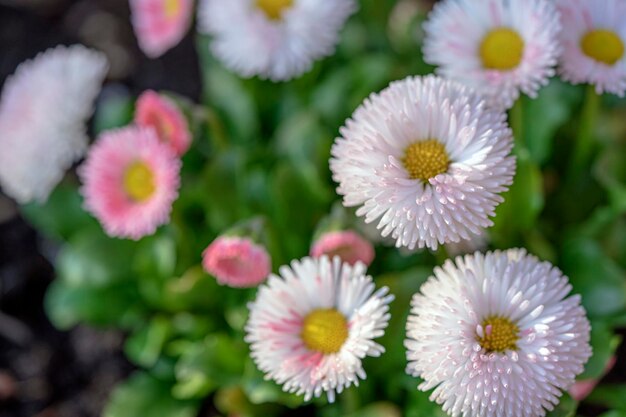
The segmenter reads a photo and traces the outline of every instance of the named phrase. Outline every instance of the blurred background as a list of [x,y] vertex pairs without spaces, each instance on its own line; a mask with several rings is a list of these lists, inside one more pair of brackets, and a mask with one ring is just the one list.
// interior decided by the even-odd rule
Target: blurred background
[[[14,204],[0,193],[0,417],[99,417],[114,386],[139,367],[128,360],[123,348],[127,334],[120,330],[74,325],[68,331],[59,331],[49,321],[44,311],[44,293],[54,278],[53,263],[61,247],[58,241],[43,238],[22,218]],[[582,90],[557,83],[531,105],[527,114],[533,127],[528,128],[532,157],[537,156],[541,169],[539,185],[529,185],[527,195],[522,190],[521,207],[500,215],[503,220],[493,233],[493,247],[524,245],[544,259],[569,265],[576,289],[599,307],[624,285],[626,218],[608,219],[595,209],[613,204],[605,189],[611,188],[590,174],[580,184],[557,193],[568,136],[575,128],[567,119],[581,106]],[[107,102],[116,97],[134,97],[145,89],[170,90],[195,102],[212,93],[206,91],[203,57],[198,55],[195,31],[191,29],[182,42],[159,59],[149,59],[139,51],[130,23],[127,0],[0,0],[0,86],[19,63],[54,45],[81,43],[106,53],[112,66],[99,101]],[[315,127],[309,129],[324,137],[316,150],[324,170],[319,213],[328,209],[335,197],[326,167],[328,147],[341,123],[370,92],[382,89],[390,81],[410,74],[424,74],[433,70],[422,62],[419,54],[419,19],[426,15],[433,2],[422,0],[367,0],[364,22],[349,24],[338,56],[316,66],[314,72],[279,92],[294,101],[281,100],[306,113],[311,106],[311,118],[298,116],[296,124],[314,124],[321,120],[320,134]],[[612,354],[624,330],[611,330],[626,325],[624,299],[591,312],[592,318],[600,319],[601,329],[595,336],[594,349],[600,348],[599,363],[593,365],[600,369]],[[600,179],[605,173],[623,189],[624,140],[607,145],[607,155],[599,155]],[[607,98],[608,108],[600,127],[603,137],[624,138],[626,105],[622,99]],[[378,251],[379,262],[373,265],[373,275],[435,262],[429,254],[410,261],[396,254],[396,250]],[[602,406],[603,400],[585,403],[577,410],[581,416],[596,416],[606,411],[608,404],[624,404],[623,389],[603,391],[602,397],[614,395]],[[409,394],[407,412],[400,411],[402,416],[431,417],[432,409],[423,394]],[[615,355],[618,362],[603,380],[608,383],[626,383],[626,349],[622,343]],[[201,401],[200,417],[217,416],[213,395]],[[289,156],[312,148],[308,143],[296,150],[296,145],[279,142],[277,148]],[[408,287],[393,288],[396,277],[381,280],[400,293],[410,295],[422,282],[414,282]],[[245,82],[246,88],[254,91],[260,103],[264,91],[270,91],[266,83]],[[323,80],[307,100],[289,95]],[[278,104],[279,93],[271,97],[278,102],[266,106],[263,114],[279,114],[282,104]],[[395,308],[402,310],[396,317],[401,327],[408,303],[404,298],[396,302]],[[395,382],[393,376],[388,384],[414,388],[418,384],[410,378]],[[386,381],[385,366],[372,370],[373,380]],[[389,354],[401,370],[403,348]],[[256,128],[268,134],[273,122],[262,119]],[[316,415],[312,405],[293,412],[300,416]],[[522,203],[541,201],[531,217]],[[309,235],[297,244],[299,252],[306,251]],[[369,390],[384,398],[379,385]],[[398,409],[376,415],[397,416]],[[558,135],[553,148],[544,142]],[[228,392],[222,392],[219,401],[229,401]],[[572,190],[589,193],[581,200]],[[324,416],[340,416],[332,409]],[[293,125],[288,133],[299,132]],[[569,239],[573,229],[577,239]],[[350,90],[345,95],[341,86]]]

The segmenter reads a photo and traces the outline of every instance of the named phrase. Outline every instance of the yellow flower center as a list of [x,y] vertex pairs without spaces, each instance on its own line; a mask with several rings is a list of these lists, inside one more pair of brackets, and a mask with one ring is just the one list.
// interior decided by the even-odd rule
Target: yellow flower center
[[414,142],[405,149],[405,154],[402,161],[411,179],[419,179],[423,181],[427,181],[437,175],[447,171],[450,161],[444,145],[437,140],[433,139],[429,140]]
[[154,174],[150,167],[144,162],[138,161],[131,164],[125,171],[123,179],[123,186],[126,193],[131,199],[137,202],[142,202],[150,198],[155,191]]
[[335,353],[340,350],[348,336],[348,328],[347,321],[344,315],[335,309],[316,309],[307,315],[304,320],[301,337],[306,347],[311,350],[327,354]]
[[613,31],[602,29],[588,31],[582,38],[580,44],[583,51],[586,55],[598,61],[608,65],[613,65],[623,57],[624,51],[624,45],[620,37]]
[[522,59],[524,50],[524,42],[518,33],[511,29],[503,27],[497,28],[491,31],[484,37],[480,46],[480,54],[484,68],[505,71],[514,69],[519,65]]
[[256,4],[258,8],[262,10],[270,19],[275,20],[279,20],[282,16],[283,12],[288,9],[293,5],[293,0],[256,0]]
[[507,318],[496,316],[490,316],[485,319],[482,324],[484,335],[483,337],[478,336],[478,342],[487,352],[503,352],[507,350],[517,350],[517,345],[519,329],[517,325]]
[[166,18],[170,19],[176,17],[179,13],[181,8],[181,4],[180,0],[164,0],[164,11]]

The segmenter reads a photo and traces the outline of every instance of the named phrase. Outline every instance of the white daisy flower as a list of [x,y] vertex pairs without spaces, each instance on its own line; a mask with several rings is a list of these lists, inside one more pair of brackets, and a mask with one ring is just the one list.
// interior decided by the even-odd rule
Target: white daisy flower
[[551,0],[445,0],[436,4],[424,26],[426,37],[423,45],[424,59],[429,63],[439,66],[437,73],[448,78],[459,81],[473,88],[490,99],[493,105],[509,108],[519,96],[521,91],[531,97],[536,97],[538,90],[547,83],[553,74],[560,50],[558,35],[560,28],[558,13]]
[[93,112],[94,103],[108,70],[108,62],[103,54],[78,45],[68,47],[59,46],[39,54],[34,59],[23,62],[5,83],[0,104],[0,185],[5,193],[21,203],[35,201],[44,202],[70,166],[85,153],[88,143],[86,122]]
[[285,81],[299,76],[310,69],[314,61],[332,54],[338,41],[339,33],[347,19],[356,10],[356,2],[351,0],[204,0],[200,4],[198,15],[200,31],[213,36],[211,47],[214,54],[230,69],[243,77],[257,76],[275,81]]
[[330,402],[334,401],[335,395],[366,377],[361,360],[367,356],[379,356],[384,352],[384,348],[372,340],[383,335],[390,317],[388,305],[393,299],[386,286],[376,290],[371,277],[365,275],[365,265],[358,261],[353,267],[336,257],[331,261],[326,255],[316,259],[307,257],[280,268],[280,276],[271,275],[266,284],[260,287],[256,300],[249,305],[250,315],[246,328],[246,341],[251,344],[251,355],[258,367],[270,378],[283,385],[285,391],[305,396],[305,402],[326,392]]
[[601,95],[604,91],[623,96],[626,89],[626,57],[625,53],[626,33],[626,3],[622,0],[558,0],[557,5],[560,12],[563,29],[561,33],[561,41],[564,50],[560,60],[559,71],[563,79],[575,84],[588,83],[595,85],[596,92]]
[[541,417],[558,404],[562,391],[570,387],[591,355],[590,326],[578,295],[566,297],[572,288],[565,276],[548,262],[542,262],[518,248],[502,252],[498,251],[457,257],[454,264],[450,259],[441,267],[435,268],[434,273],[413,298],[407,325],[408,373],[424,379],[418,388],[423,391],[434,389],[430,398],[443,406],[443,410],[453,417]]
[[341,135],[332,147],[330,165],[334,180],[340,184],[336,191],[343,196],[343,204],[348,207],[360,206],[356,213],[370,223],[380,218],[378,225],[383,237],[391,235],[397,246],[436,248],[440,244],[467,239],[493,224],[489,217],[494,215],[494,209],[503,199],[499,194],[511,184],[515,169],[515,159],[509,155],[513,145],[512,133],[506,123],[505,112],[488,107],[482,98],[462,85],[433,76],[423,78],[413,77],[393,83],[379,94],[373,94],[355,112],[340,131]]

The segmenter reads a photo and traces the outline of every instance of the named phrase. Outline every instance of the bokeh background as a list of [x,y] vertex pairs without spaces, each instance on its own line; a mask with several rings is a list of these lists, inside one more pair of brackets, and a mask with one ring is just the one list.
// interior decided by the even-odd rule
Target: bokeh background
[[[344,32],[338,54],[317,65],[313,71],[286,87],[255,81],[231,81],[237,77],[224,75],[206,55],[206,43],[191,30],[181,43],[158,60],[147,59],[139,50],[130,24],[127,0],[0,0],[0,84],[21,62],[54,45],[80,43],[106,52],[112,67],[100,99],[99,111],[91,122],[92,134],[111,124],[120,108],[110,103],[122,103],[146,89],[167,90],[196,102],[222,99],[220,113],[235,113],[242,118],[241,137],[258,134],[262,137],[254,146],[262,148],[284,115],[289,116],[271,145],[281,157],[296,161],[310,157],[321,167],[338,126],[369,93],[382,89],[392,80],[433,70],[421,61],[419,24],[434,2],[413,0],[363,0],[362,12],[350,21]],[[555,80],[535,102],[526,101],[525,123],[532,162],[514,207],[505,209],[492,236],[492,247],[527,246],[530,251],[561,266],[573,279],[577,290],[583,293],[596,327],[594,343],[600,368],[616,347],[626,324],[626,277],[626,219],[623,215],[625,174],[626,101],[605,97],[605,110],[596,129],[602,145],[588,171],[574,184],[564,185],[563,170],[576,129],[576,116],[583,103],[584,88],[570,87]],[[93,327],[71,321],[66,332],[55,329],[44,311],[44,295],[54,277],[53,265],[60,251],[60,241],[39,235],[8,198],[0,195],[0,417],[99,417],[114,387],[140,367],[124,354],[127,331]],[[397,292],[405,293],[394,304],[398,316],[389,331],[397,338],[401,332],[410,294],[420,287],[414,282],[405,287],[399,272],[440,261],[430,254],[410,255],[391,249],[379,249],[372,273]],[[626,408],[623,385],[626,381],[626,349],[622,344],[615,353],[618,362],[602,381],[610,385],[577,410],[580,416],[596,416],[609,409]],[[322,178],[305,184],[312,188],[313,216],[304,222],[313,222],[337,200],[328,171],[319,171]],[[379,398],[417,383],[394,373],[386,377],[385,361],[379,370],[370,362],[371,380],[380,382],[366,391]],[[432,417],[432,408],[422,395],[402,393],[401,416]],[[275,415],[309,415],[340,416],[334,407],[319,415],[312,404],[291,413],[287,407]],[[217,416],[214,393],[200,402],[200,417]],[[310,236],[292,244],[294,257],[304,255]],[[402,361],[402,346],[389,354],[389,363],[398,364]],[[375,416],[398,416],[396,407]],[[292,225],[299,224],[298,215],[287,216]],[[264,101],[257,114],[249,109]],[[314,146],[307,142],[311,136],[319,139]],[[224,85],[231,90],[216,90],[214,85]],[[252,91],[249,96],[238,96],[238,92]],[[174,413],[148,417],[174,417]],[[386,381],[388,387],[381,390],[380,381]]]

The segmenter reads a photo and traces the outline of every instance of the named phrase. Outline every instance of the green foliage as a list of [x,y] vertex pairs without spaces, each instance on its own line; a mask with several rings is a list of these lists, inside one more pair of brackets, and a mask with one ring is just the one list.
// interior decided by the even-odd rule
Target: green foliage
[[[273,269],[308,254],[316,228],[338,200],[328,167],[329,151],[341,125],[370,93],[381,90],[392,80],[433,71],[423,62],[417,42],[423,12],[391,18],[395,2],[363,0],[359,14],[348,22],[336,55],[316,64],[310,73],[289,83],[276,84],[256,79],[244,80],[227,71],[210,55],[207,37],[197,37],[203,78],[202,106],[178,99],[193,126],[194,144],[183,160],[182,187],[172,212],[172,223],[138,242],[109,238],[83,209],[75,178],[66,178],[44,206],[28,205],[22,211],[27,220],[49,237],[64,242],[56,261],[58,277],[46,295],[46,309],[54,325],[65,330],[79,323],[120,328],[129,334],[123,351],[140,370],[113,392],[103,417],[195,417],[202,401],[213,403],[220,413],[250,417],[298,415],[305,406],[307,415],[322,417],[444,417],[441,407],[416,388],[420,381],[405,374],[406,358],[403,342],[410,299],[447,255],[425,251],[410,254],[378,244],[376,260],[370,268],[378,286],[387,285],[396,298],[390,307],[392,317],[385,335],[378,341],[387,348],[383,357],[365,360],[368,377],[358,389],[349,389],[332,405],[324,397],[305,405],[301,397],[285,393],[275,382],[265,380],[251,361],[243,336],[248,304],[256,292],[222,287],[200,267],[202,251],[215,237],[239,222],[260,215],[266,223],[264,240],[272,256]],[[604,128],[588,129],[595,143],[590,159],[575,177],[568,174],[583,111],[582,89],[554,80],[534,100],[524,96],[509,118],[516,135],[517,174],[496,213],[495,224],[489,231],[490,248],[524,247],[542,259],[551,261],[568,275],[592,321],[591,343],[595,353],[580,378],[600,378],[620,342],[615,328],[626,326],[626,173],[624,161],[625,101],[605,102]],[[94,122],[96,132],[124,125],[132,119],[132,99],[122,94],[110,96],[99,105]],[[587,401],[611,409],[604,417],[625,416],[625,386],[598,386]],[[576,416],[578,404],[566,394],[549,417]],[[351,222],[357,222],[351,210],[341,213]]]
[[139,416],[162,417],[192,417],[196,415],[200,404],[195,401],[179,400],[172,397],[170,384],[166,381],[161,381],[143,372],[138,372],[127,381],[115,389],[102,417],[135,417]]

